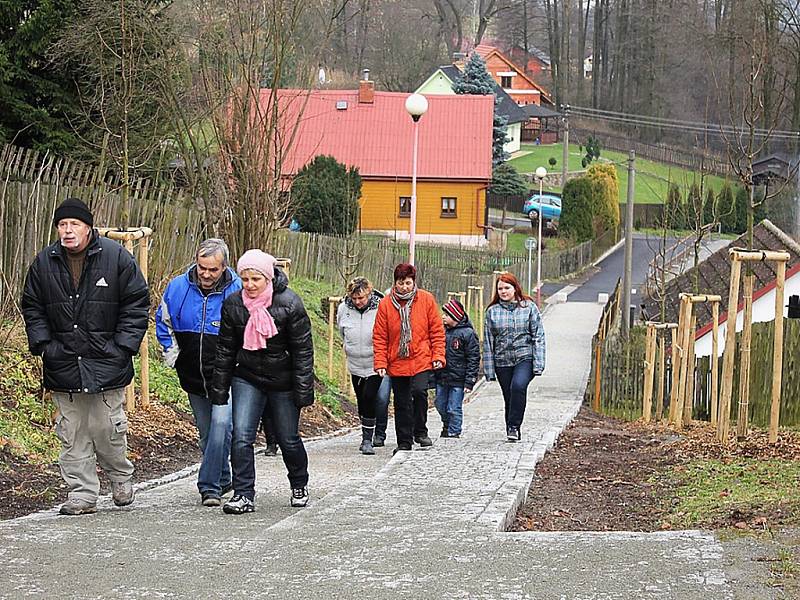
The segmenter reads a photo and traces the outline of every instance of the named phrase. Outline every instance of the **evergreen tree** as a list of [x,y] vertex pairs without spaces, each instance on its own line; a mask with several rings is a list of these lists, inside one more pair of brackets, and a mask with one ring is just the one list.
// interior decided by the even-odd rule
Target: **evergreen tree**
[[486,68],[486,64],[479,54],[473,52],[465,66],[463,73],[453,84],[453,91],[457,94],[484,95],[494,95],[494,103],[493,132],[492,157],[494,167],[507,160],[508,155],[504,150],[504,145],[508,142],[507,129],[507,118],[497,113],[499,102],[495,94],[496,84]]
[[495,167],[493,171],[492,180],[488,191],[493,194],[508,196],[524,195],[528,193],[529,189],[523,177],[519,174],[514,166],[508,163],[504,163]]
[[482,95],[487,95],[494,94],[496,83],[486,68],[486,64],[482,58],[478,53],[473,52],[465,66],[462,75],[453,83],[453,91],[457,94]]
[[361,195],[361,179],[357,169],[353,167],[348,168],[331,156],[319,155],[300,170],[294,180],[291,191],[293,204],[295,208],[295,219],[304,231],[342,235],[352,234],[358,225],[359,199]]
[[681,229],[685,228],[685,212],[683,208],[680,191],[676,184],[670,184],[666,200],[664,204],[664,213],[661,226],[668,229]]
[[709,187],[707,190],[705,200],[703,204],[703,225],[714,224],[716,220],[715,201],[715,197],[712,189]]
[[619,185],[617,172],[614,164],[593,164],[589,168],[585,176],[592,183],[593,189],[592,199],[593,205],[593,216],[597,217],[599,226],[607,230],[615,229],[620,223],[619,192]]
[[70,18],[81,3],[77,0],[17,0],[2,3],[0,10],[0,142],[12,142],[18,145],[65,154],[75,149],[77,139],[69,123],[78,110],[78,95],[70,72],[52,63],[48,56],[49,49],[60,36]]
[[735,201],[735,226],[734,233],[741,234],[747,231],[747,215],[749,199],[749,195],[747,189],[740,187],[736,190]]
[[569,180],[563,188],[562,195],[562,209],[559,226],[562,233],[578,242],[586,241],[593,238],[593,209],[592,205],[593,183],[589,178],[583,176]]
[[703,215],[703,200],[699,185],[694,181],[688,190],[685,204],[687,214],[686,225],[688,229],[696,231],[702,225]]
[[736,230],[736,215],[734,195],[733,190],[729,182],[725,181],[717,196],[717,214],[724,233],[734,233]]

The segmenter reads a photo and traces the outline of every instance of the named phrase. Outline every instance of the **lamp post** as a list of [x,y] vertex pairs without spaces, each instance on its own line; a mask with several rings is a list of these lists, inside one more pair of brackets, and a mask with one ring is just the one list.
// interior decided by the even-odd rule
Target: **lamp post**
[[405,102],[405,108],[413,120],[414,136],[412,162],[412,184],[410,214],[409,237],[409,263],[414,265],[415,259],[415,240],[417,199],[416,194],[417,161],[418,147],[418,124],[420,117],[428,110],[428,102],[424,95],[415,93],[408,96]]
[[539,207],[538,218],[537,255],[537,282],[536,299],[537,305],[541,310],[541,287],[542,283],[541,278],[542,239],[543,201],[543,181],[547,174],[547,170],[543,167],[538,167],[534,173],[539,182]]

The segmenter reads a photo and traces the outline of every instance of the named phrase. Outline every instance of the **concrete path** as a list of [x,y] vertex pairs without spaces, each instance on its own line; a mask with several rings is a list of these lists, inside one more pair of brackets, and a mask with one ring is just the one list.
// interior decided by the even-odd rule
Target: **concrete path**
[[[578,410],[589,368],[589,344],[602,307],[589,303],[571,303],[552,306],[544,317],[549,342],[547,372],[532,385],[521,444],[504,442],[502,399],[496,383],[484,385],[465,409],[465,425],[462,439],[437,439],[433,449],[390,456],[394,440],[375,457],[359,456],[357,434],[310,442],[312,504],[304,510],[288,508],[288,487],[281,459],[258,457],[257,512],[233,517],[199,505],[193,476],[143,491],[132,508],[118,509],[105,500],[96,516],[60,517],[50,512],[0,524],[0,598],[310,598],[529,599],[732,598],[721,567],[722,549],[713,536],[698,532],[644,534],[624,533],[503,533],[529,488],[535,464]],[[433,412],[428,422],[432,433],[438,432],[440,422]]]

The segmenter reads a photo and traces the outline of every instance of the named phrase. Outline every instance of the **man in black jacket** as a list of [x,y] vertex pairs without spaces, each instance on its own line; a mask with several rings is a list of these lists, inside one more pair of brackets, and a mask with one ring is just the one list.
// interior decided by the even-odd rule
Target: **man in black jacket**
[[63,477],[70,489],[68,499],[60,509],[60,514],[75,515],[95,512],[99,486],[96,468],[98,462],[112,482],[112,498],[117,507],[133,503],[133,465],[127,458],[127,418],[123,409],[124,389],[134,377],[132,356],[137,353],[148,324],[149,295],[147,285],[132,256],[118,243],[100,237],[93,227],[93,215],[82,201],[71,197],[56,208],[53,222],[60,238],[38,254],[28,272],[22,298],[22,307],[30,351],[43,359],[44,387],[52,391],[59,413],[56,422],[56,432],[62,443],[59,463]]

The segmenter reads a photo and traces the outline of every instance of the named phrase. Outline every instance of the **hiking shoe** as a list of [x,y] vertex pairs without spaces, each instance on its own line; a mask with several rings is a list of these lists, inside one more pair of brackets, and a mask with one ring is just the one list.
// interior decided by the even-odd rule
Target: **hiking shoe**
[[374,455],[375,453],[372,442],[369,440],[362,440],[359,450],[362,454],[367,455]]
[[267,456],[272,457],[277,456],[278,450],[278,445],[276,444],[268,444],[264,452],[265,456]]
[[217,507],[222,504],[221,497],[215,493],[210,491],[206,491],[201,493],[201,502],[203,506],[210,507]]
[[252,513],[255,509],[253,500],[250,499],[241,495],[234,495],[231,499],[223,505],[223,512],[227,514],[237,514]]
[[521,440],[521,436],[519,428],[510,425],[507,429],[507,440],[511,442],[516,442]]
[[419,436],[414,438],[414,441],[422,447],[431,447],[433,444],[432,440],[426,435],[424,436]]
[[401,443],[393,450],[393,455],[401,451],[412,451],[412,447],[411,444]]
[[74,515],[91,514],[96,512],[96,504],[85,500],[77,499],[68,499],[60,508],[59,513],[62,515]]
[[300,488],[292,488],[291,493],[290,503],[292,507],[305,507],[308,503],[309,499],[309,495],[308,491],[306,487],[302,487]]
[[373,447],[384,447],[385,445],[385,441],[386,437],[385,435],[381,435],[376,433],[373,438],[373,442],[372,443]]
[[111,482],[112,498],[115,505],[120,507],[130,505],[134,500],[134,492],[132,482],[132,478],[130,478],[123,482]]

